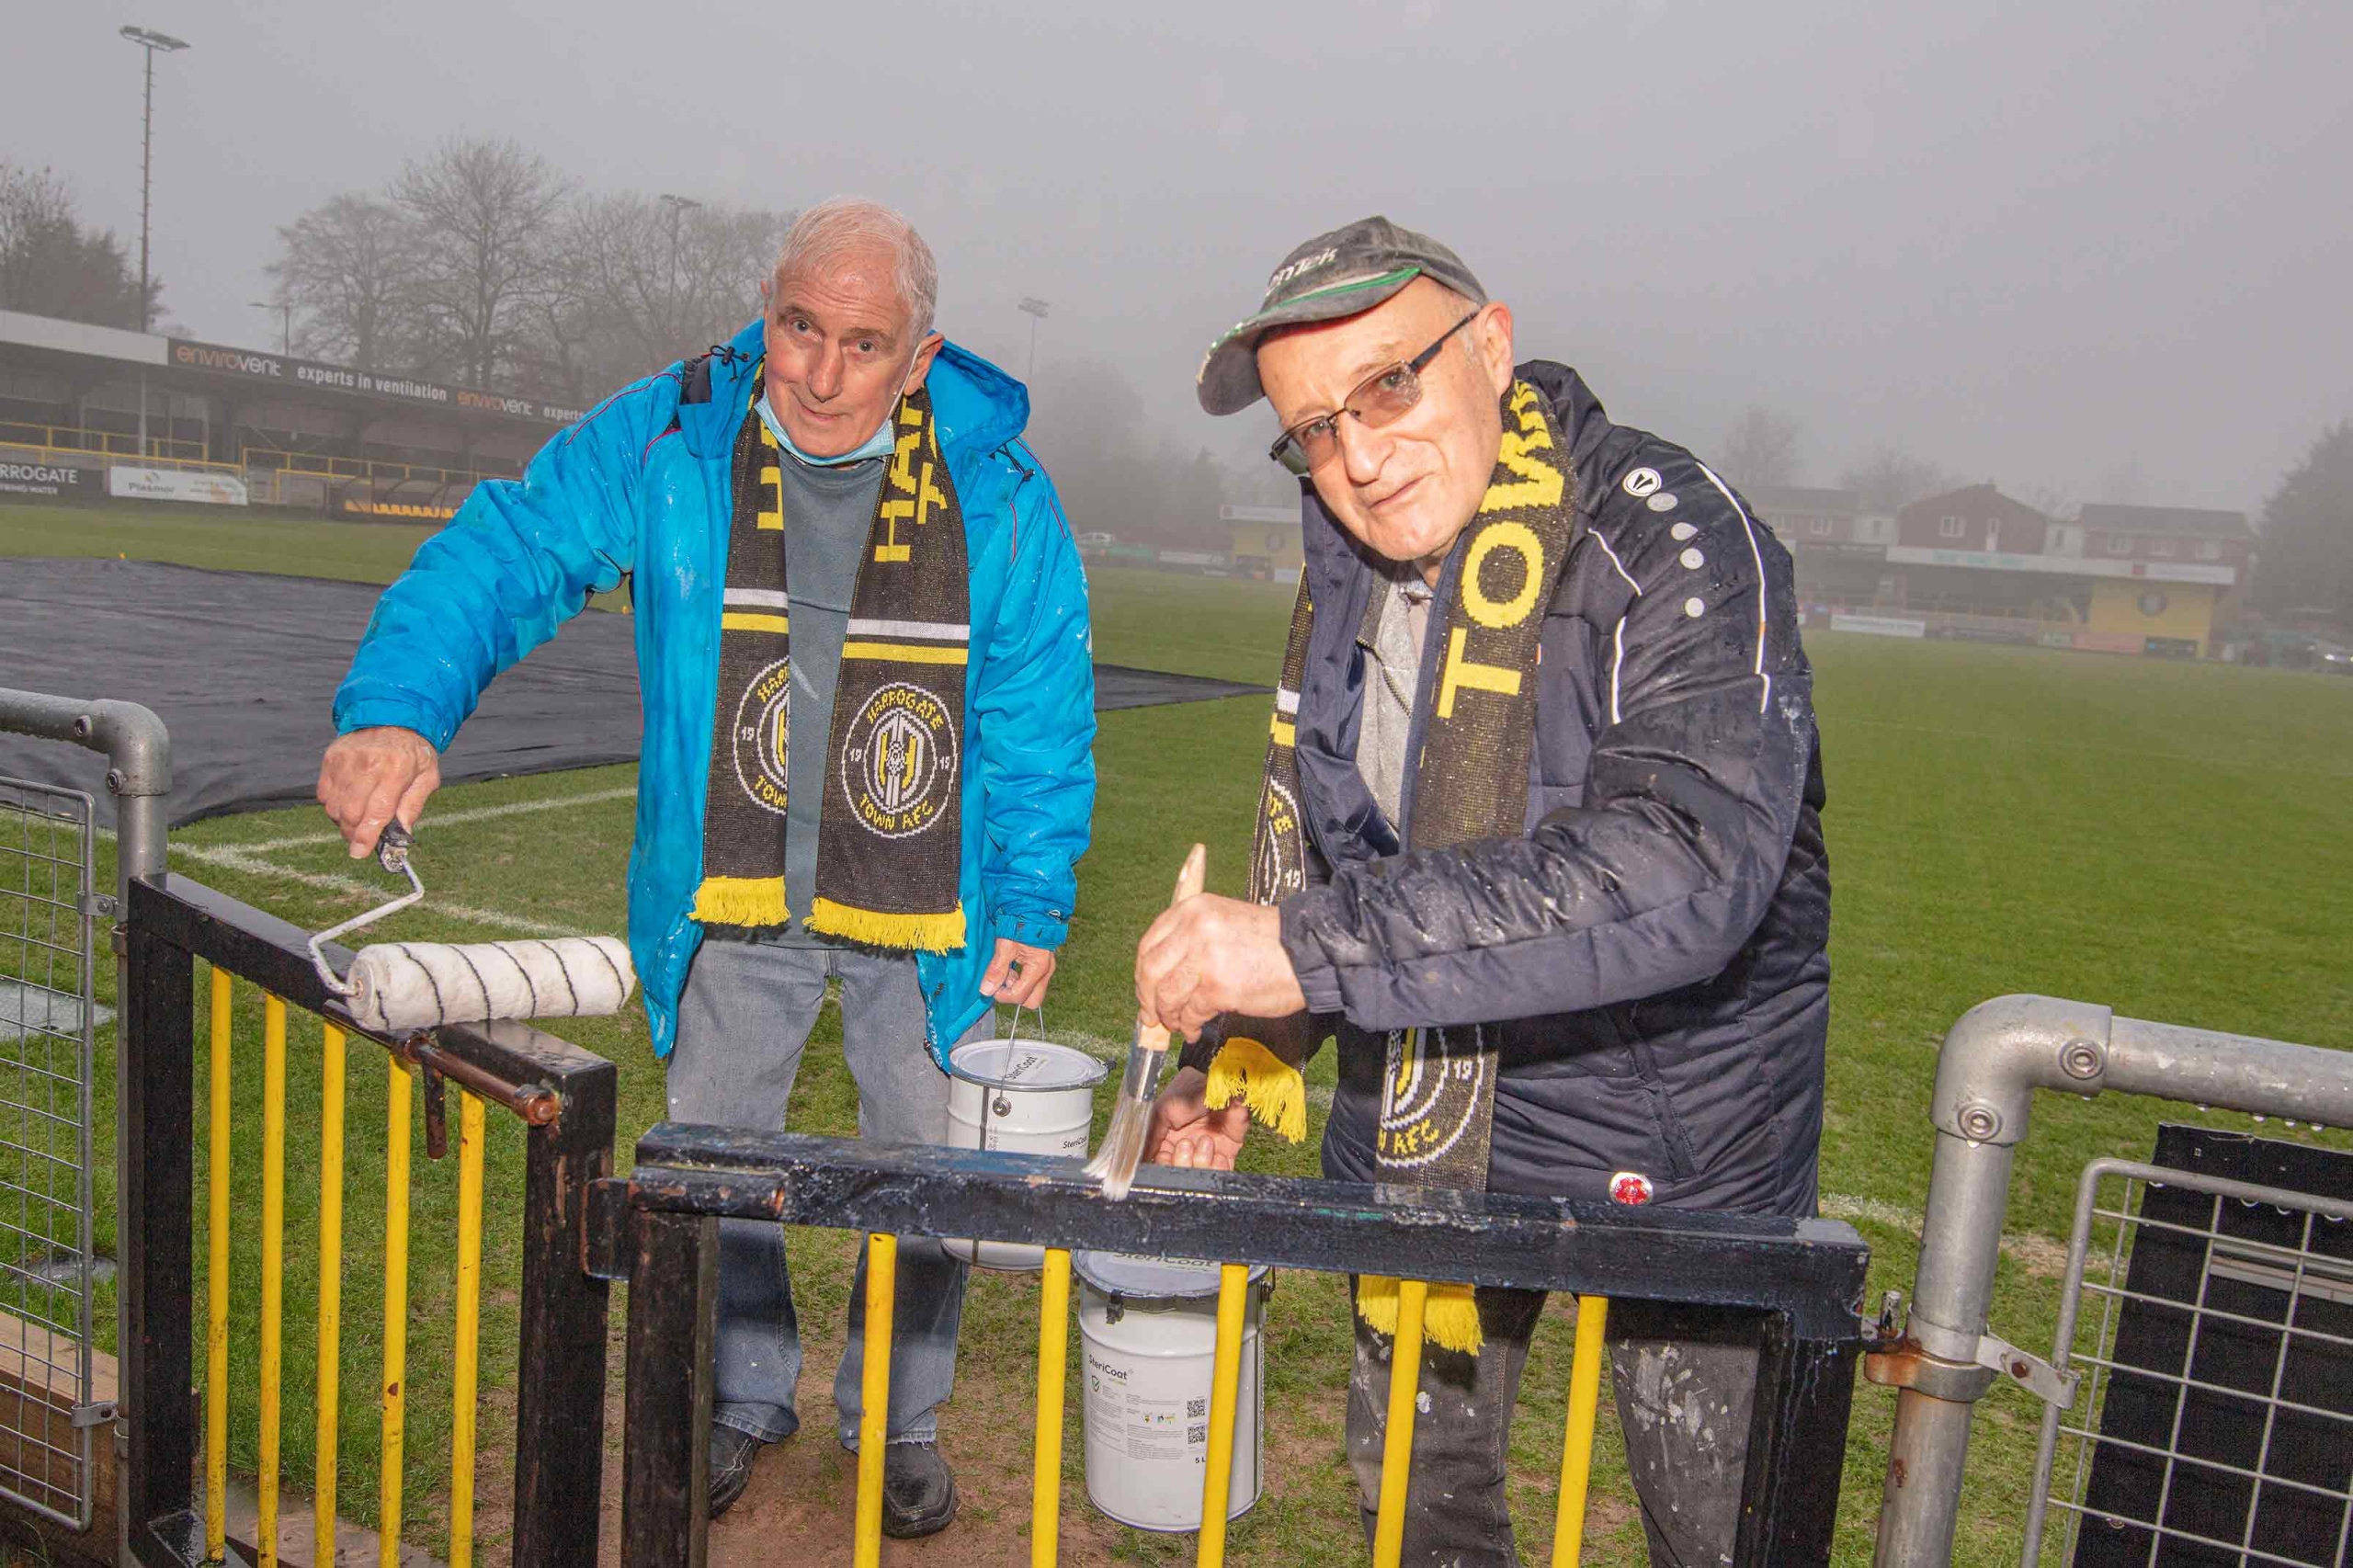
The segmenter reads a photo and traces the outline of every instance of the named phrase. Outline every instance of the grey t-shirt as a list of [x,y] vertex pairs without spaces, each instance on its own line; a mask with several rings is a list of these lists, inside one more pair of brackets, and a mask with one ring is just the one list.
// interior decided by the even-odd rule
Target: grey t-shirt
[[1406,754],[1432,598],[1431,590],[1414,566],[1397,569],[1385,588],[1377,588],[1360,639],[1369,657],[1357,752],[1358,769],[1402,842],[1407,834],[1400,818],[1403,787],[1409,764]]
[[820,819],[837,677],[860,558],[870,534],[887,461],[880,458],[835,466],[813,466],[779,451],[779,477],[789,572],[790,691],[787,744],[788,794],[785,892],[792,918],[788,929],[762,933],[765,940],[793,946],[839,946],[835,939],[805,929],[814,895]]

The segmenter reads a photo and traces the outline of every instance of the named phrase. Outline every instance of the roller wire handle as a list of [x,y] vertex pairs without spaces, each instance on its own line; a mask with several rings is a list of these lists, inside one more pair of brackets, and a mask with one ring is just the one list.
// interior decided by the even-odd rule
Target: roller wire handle
[[349,1000],[358,988],[335,973],[322,950],[324,943],[415,904],[425,897],[425,890],[409,856],[415,838],[409,828],[396,818],[381,832],[375,856],[386,872],[406,875],[411,890],[389,903],[316,934],[308,940],[308,949],[324,986],[334,994]]
[[[1169,1045],[1169,1030],[1163,1025],[1148,1025],[1139,1011],[1135,1034],[1103,1144],[1084,1173],[1100,1181],[1105,1196],[1116,1201],[1127,1197],[1142,1155],[1161,1067]],[[1170,902],[1171,909],[1204,890],[1206,846],[1196,843],[1186,858]]]

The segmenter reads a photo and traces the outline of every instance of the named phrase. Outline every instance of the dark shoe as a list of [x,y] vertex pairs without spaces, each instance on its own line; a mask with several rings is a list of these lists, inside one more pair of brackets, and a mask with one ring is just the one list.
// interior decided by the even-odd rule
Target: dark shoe
[[881,1531],[892,1539],[915,1539],[936,1533],[951,1523],[958,1506],[958,1494],[953,1476],[933,1442],[890,1442],[885,1449]]
[[709,1515],[714,1521],[725,1514],[745,1491],[757,1454],[766,1445],[762,1440],[732,1426],[714,1423],[710,1432],[709,1486]]

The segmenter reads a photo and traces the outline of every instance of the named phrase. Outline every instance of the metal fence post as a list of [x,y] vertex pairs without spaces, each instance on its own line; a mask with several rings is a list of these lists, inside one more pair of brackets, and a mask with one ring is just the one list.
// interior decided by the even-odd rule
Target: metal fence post
[[165,724],[151,710],[132,702],[103,700],[84,704],[74,722],[73,734],[93,749],[103,749],[110,761],[105,785],[117,801],[118,894],[121,908],[127,913],[130,882],[137,878],[159,874],[167,869],[168,803],[172,784],[171,745]]
[[[165,724],[152,710],[137,703],[107,700],[91,703],[73,722],[74,733],[90,745],[104,747],[110,763],[105,783],[117,801],[117,918],[128,920],[132,881],[166,872],[168,866],[168,807],[172,784],[170,739]],[[116,1036],[118,1250],[124,1249],[122,1217],[128,1210],[132,1151],[141,1146],[130,1136],[125,1109],[131,1103],[131,1029],[119,1027]],[[118,1007],[127,1014],[131,967],[127,940],[117,961]],[[131,1557],[130,1510],[118,1506],[118,1555],[127,1561]],[[126,1381],[119,1386],[125,1438],[141,1407]],[[131,1343],[128,1291],[118,1297],[118,1346]],[[127,1444],[118,1447],[118,1456],[127,1458]]]
[[191,1494],[198,1437],[190,1393],[194,1381],[192,1327],[193,1260],[189,1239],[193,1168],[194,960],[132,921],[128,930],[119,1055],[131,1066],[118,1119],[122,1144],[141,1156],[125,1162],[119,1210],[120,1303],[125,1327],[120,1343],[120,1398],[128,1417],[128,1454],[117,1490],[131,1562],[149,1564],[194,1561],[202,1554]]
[[520,1568],[564,1568],[596,1560],[600,1516],[609,1286],[584,1268],[584,1234],[589,1184],[610,1174],[616,1112],[616,1068],[600,1061],[556,1075],[563,1108],[556,1122],[529,1128],[522,1236],[523,1256],[517,1428],[514,1561]]
[[708,1431],[713,1406],[714,1373],[711,1358],[716,1302],[718,1222],[715,1217],[633,1207],[628,1212],[631,1290],[628,1318],[621,1561],[625,1568],[704,1568],[707,1559],[709,1475]]
[[[167,869],[168,806],[172,779],[169,732],[157,715],[141,704],[117,700],[86,700],[0,687],[0,729],[78,745],[108,756],[107,790],[117,801],[118,873],[114,904],[117,920],[128,920],[131,884],[138,878],[163,873]],[[140,1146],[131,1134],[132,1084],[131,963],[126,944],[118,947],[117,999],[123,1021],[116,1032],[118,1248],[128,1261],[133,1171],[129,1151]],[[118,1346],[122,1347],[125,1377],[118,1388],[123,1428],[131,1426],[139,1408],[128,1375],[133,1325],[131,1290],[125,1288],[118,1297]],[[117,1556],[126,1562],[133,1559],[128,1484],[119,1484]],[[129,1447],[119,1443],[117,1454],[128,1463]]]
[[1914,1292],[1900,1353],[1904,1360],[1874,1559],[1877,1568],[1923,1568],[1949,1562],[1974,1403],[1991,1388],[1995,1376],[1978,1363],[1978,1346],[1987,1326],[2015,1147],[2025,1137],[2036,1084],[2044,1070],[2085,1082],[2104,1058],[2110,1022],[2107,1007],[2032,996],[2010,996],[1982,1004],[1955,1023],[1941,1048],[1930,1112],[1937,1136]]
[[1950,1561],[1972,1409],[1995,1381],[2005,1347],[1986,1335],[2015,1146],[2026,1137],[2034,1092],[2042,1088],[2090,1097],[2105,1090],[2154,1095],[2205,1106],[2288,1116],[2339,1126],[2353,1123],[2353,1060],[2342,1052],[2114,1017],[2105,1006],[2033,995],[2010,995],[1980,1004],[1955,1023],[1942,1046],[1930,1111],[1937,1137],[1914,1295],[1902,1343],[1873,1355],[1866,1374],[1901,1388],[1875,1553],[1877,1568],[1938,1568]]

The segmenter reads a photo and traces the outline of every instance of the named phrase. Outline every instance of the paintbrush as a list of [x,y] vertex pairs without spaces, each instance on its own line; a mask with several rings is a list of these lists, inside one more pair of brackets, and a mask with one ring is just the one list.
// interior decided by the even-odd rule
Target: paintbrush
[[[1162,1064],[1171,1039],[1165,1026],[1146,1024],[1140,1012],[1130,1054],[1102,1145],[1085,1169],[1085,1176],[1100,1180],[1105,1196],[1118,1201],[1127,1196],[1141,1159]],[[1171,901],[1171,907],[1202,892],[1205,875],[1205,846],[1193,845],[1180,871]]]

